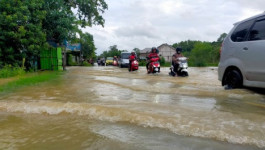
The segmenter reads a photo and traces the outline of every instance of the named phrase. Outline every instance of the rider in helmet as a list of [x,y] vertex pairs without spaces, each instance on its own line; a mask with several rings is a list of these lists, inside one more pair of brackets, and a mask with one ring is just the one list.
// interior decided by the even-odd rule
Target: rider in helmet
[[113,65],[117,65],[118,61],[118,60],[117,56],[114,56],[113,59]]
[[178,47],[176,48],[176,52],[172,57],[172,65],[174,66],[174,70],[175,70],[179,67],[178,58],[180,57],[184,57],[181,52],[182,52],[182,48]]
[[117,56],[114,56],[113,59],[113,61],[118,61]]
[[[155,57],[159,57],[157,53],[158,51],[156,47],[152,47],[151,51],[148,56],[148,58],[150,61],[150,59]],[[148,67],[150,63],[150,62],[149,60],[146,65],[147,73],[148,71]]]
[[129,71],[130,71],[132,60],[133,62],[136,58],[135,52],[131,52],[131,55],[129,57]]

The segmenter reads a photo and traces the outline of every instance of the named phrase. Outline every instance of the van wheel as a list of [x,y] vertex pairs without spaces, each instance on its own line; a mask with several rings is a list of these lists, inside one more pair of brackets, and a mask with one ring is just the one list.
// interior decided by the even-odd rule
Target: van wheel
[[226,86],[226,89],[233,89],[242,87],[242,78],[240,73],[238,72],[240,71],[235,70],[231,70],[227,72],[224,79],[224,82]]

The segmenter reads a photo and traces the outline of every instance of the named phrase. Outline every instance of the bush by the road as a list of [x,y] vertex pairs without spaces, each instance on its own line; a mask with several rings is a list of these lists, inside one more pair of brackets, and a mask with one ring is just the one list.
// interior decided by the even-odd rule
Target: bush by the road
[[139,60],[139,66],[146,66],[146,60]]
[[3,67],[0,71],[0,78],[5,78],[12,77],[25,74],[25,72],[23,68],[19,67],[12,67],[11,65],[7,65]]
[[91,64],[86,61],[84,61],[81,66],[86,66],[89,67],[94,65]]

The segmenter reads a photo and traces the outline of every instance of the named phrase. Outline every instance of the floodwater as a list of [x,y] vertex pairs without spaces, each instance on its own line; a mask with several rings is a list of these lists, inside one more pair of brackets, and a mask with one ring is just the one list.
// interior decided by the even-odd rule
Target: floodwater
[[225,90],[217,79],[217,68],[189,68],[190,77],[168,77],[169,68],[162,68],[161,73],[156,75],[146,74],[145,67],[135,72],[128,72],[128,70],[115,67],[72,67],[63,75],[61,80],[28,87],[14,91],[13,93],[0,94],[0,149],[7,150],[45,150],[49,149],[78,150],[170,150],[252,150],[265,149],[265,97],[264,90],[247,89]]

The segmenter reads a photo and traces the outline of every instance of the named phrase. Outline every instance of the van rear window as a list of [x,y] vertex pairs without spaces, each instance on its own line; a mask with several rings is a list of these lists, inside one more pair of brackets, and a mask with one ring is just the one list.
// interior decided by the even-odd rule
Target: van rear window
[[121,58],[125,59],[129,58],[130,54],[131,53],[122,53],[121,56]]

